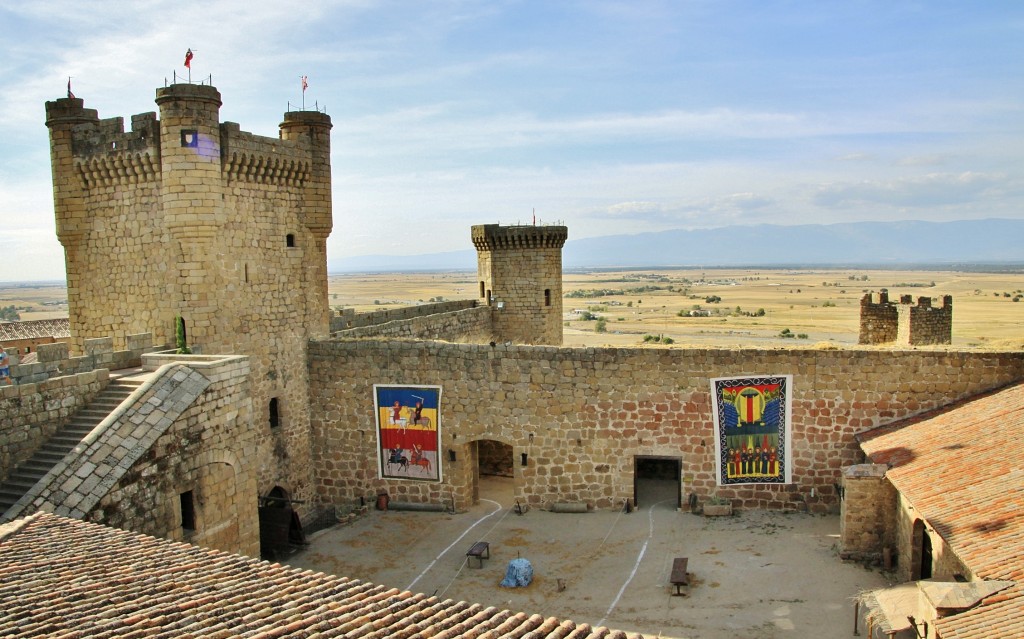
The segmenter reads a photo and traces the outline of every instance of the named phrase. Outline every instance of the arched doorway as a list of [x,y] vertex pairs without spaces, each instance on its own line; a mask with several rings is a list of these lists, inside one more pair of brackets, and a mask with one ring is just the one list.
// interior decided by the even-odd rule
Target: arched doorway
[[495,440],[479,440],[475,442],[476,448],[476,473],[475,482],[478,488],[474,492],[475,501],[484,498],[504,504],[510,502],[514,491],[515,477],[515,462],[512,445]]
[[912,537],[912,549],[911,580],[921,580],[931,578],[933,570],[933,551],[932,542],[926,526],[923,520],[917,519],[914,523]]
[[276,560],[291,553],[295,546],[306,545],[306,541],[298,515],[292,507],[293,502],[284,487],[276,486],[265,495],[259,498],[259,515],[261,559]]

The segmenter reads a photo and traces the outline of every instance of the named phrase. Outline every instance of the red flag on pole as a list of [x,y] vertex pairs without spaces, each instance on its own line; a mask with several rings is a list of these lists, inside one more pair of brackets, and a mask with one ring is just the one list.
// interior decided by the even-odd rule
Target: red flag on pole
[[301,78],[302,89],[303,93],[307,90],[308,86],[308,83],[307,76],[303,75]]
[[184,64],[185,67],[190,69],[190,64],[193,57],[193,53],[189,47],[185,55]]
[[69,99],[73,99],[76,97],[75,96],[72,91],[71,86],[71,78],[69,77],[67,84],[67,98]]

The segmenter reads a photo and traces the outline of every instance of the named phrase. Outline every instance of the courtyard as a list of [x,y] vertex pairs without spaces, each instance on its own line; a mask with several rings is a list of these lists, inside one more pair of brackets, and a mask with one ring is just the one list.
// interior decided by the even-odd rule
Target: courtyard
[[[308,547],[286,561],[291,565],[453,599],[641,633],[646,637],[688,639],[813,637],[827,639],[853,636],[854,597],[858,592],[890,585],[882,572],[838,560],[839,517],[749,510],[730,517],[705,517],[677,510],[673,481],[644,480],[637,509],[632,512],[555,513],[538,510],[516,513],[510,478],[485,477],[481,481],[480,502],[465,513],[372,510],[351,524],[313,533]],[[510,559],[528,558],[534,570],[534,581],[526,588],[504,588],[499,585]],[[690,585],[685,596],[676,596],[668,580],[674,557],[689,557]],[[490,555],[481,568],[467,566],[465,551],[478,540],[490,542]]]

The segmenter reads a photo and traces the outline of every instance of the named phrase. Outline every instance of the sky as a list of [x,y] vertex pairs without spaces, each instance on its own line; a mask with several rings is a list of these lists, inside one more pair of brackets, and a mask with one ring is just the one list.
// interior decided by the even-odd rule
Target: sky
[[612,0],[352,0],[322,1],[0,0],[0,282],[64,279],[64,257],[55,232],[45,101],[64,97],[69,75],[74,93],[107,119],[156,110],[155,89],[183,74],[185,49],[193,49],[192,79],[211,77],[222,96],[221,121],[238,122],[242,130],[275,138],[285,110],[302,108],[301,75],[309,77],[304,107],[322,109],[332,117],[333,232],[328,241],[328,260],[361,255],[431,253],[471,249],[469,226],[491,222],[567,224],[570,238],[768,223],[788,225],[871,221],[1024,218],[1024,4],[1018,0],[954,1]]

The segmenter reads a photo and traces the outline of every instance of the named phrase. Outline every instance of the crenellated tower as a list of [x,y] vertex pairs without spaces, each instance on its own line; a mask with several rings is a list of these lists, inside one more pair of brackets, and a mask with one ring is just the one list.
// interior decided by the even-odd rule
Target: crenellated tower
[[174,84],[156,89],[158,112],[133,116],[131,132],[125,132],[123,118],[102,119],[79,98],[62,98],[45,104],[50,135],[57,231],[66,256],[72,349],[81,352],[86,338],[113,336],[115,348],[122,348],[132,334],[151,332],[157,343],[174,345],[176,316],[184,318],[188,345],[201,354],[238,353],[251,357],[253,410],[262,432],[265,458],[259,473],[261,494],[278,485],[296,499],[312,498],[308,454],[309,417],[306,355],[308,340],[329,334],[325,243],[332,229],[329,116],[319,112],[286,112],[277,137],[265,137],[242,131],[238,124],[220,121],[221,96],[215,87],[203,84]]
[[478,254],[479,298],[492,309],[492,325],[496,340],[527,344],[562,345],[562,249],[568,234],[566,226],[502,226],[493,224],[472,226],[472,240]]

